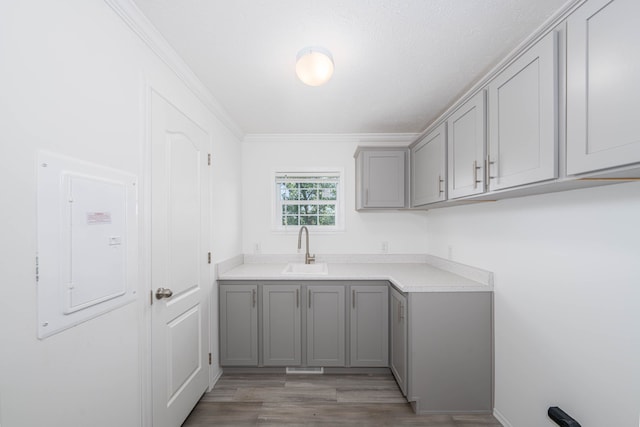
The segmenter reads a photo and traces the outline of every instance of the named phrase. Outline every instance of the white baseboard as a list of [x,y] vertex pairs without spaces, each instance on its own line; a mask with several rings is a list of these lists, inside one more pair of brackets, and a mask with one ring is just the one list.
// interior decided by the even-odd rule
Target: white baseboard
[[502,427],[513,427],[511,423],[506,419],[506,417],[501,414],[498,410],[494,408],[493,414],[496,419],[504,426]]
[[209,391],[210,391],[214,388],[218,381],[221,377],[223,373],[223,371],[224,370],[220,369],[219,370],[215,376],[210,380],[210,386],[208,390]]

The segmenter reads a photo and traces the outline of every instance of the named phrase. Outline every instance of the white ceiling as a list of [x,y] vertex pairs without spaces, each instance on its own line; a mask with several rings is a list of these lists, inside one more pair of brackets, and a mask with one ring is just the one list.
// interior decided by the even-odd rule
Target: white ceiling
[[[138,6],[192,69],[245,134],[386,133],[415,133],[423,131],[444,109],[564,4],[565,0],[134,0]],[[308,87],[295,77],[295,56],[302,47],[321,45],[332,51],[335,64],[334,77],[324,86]]]

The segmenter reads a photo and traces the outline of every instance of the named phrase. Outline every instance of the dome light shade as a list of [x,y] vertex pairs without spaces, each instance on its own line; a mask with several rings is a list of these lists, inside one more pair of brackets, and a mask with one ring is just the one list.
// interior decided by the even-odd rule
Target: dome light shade
[[329,80],[333,74],[334,66],[332,55],[328,50],[320,47],[308,47],[303,49],[297,54],[296,67],[296,73],[299,79],[304,83],[311,86],[320,86]]

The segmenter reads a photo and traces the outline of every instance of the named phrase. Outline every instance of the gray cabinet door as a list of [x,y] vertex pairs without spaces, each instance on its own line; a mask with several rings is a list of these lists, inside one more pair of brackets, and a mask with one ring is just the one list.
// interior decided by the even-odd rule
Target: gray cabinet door
[[484,164],[486,148],[486,125],[485,102],[485,92],[481,91],[455,111],[447,120],[448,139],[447,143],[448,157],[448,195],[449,199],[483,193],[485,191],[484,172]]
[[403,394],[407,396],[407,323],[406,316],[407,302],[406,297],[394,289],[390,289],[390,345],[390,367],[395,378]]
[[362,184],[359,190],[359,202],[357,208],[405,208],[406,196],[406,166],[407,150],[403,149],[395,150],[365,150],[360,152],[357,160],[362,162],[358,172],[362,174],[358,181]]
[[263,362],[265,366],[296,366],[301,364],[301,322],[300,285],[264,285],[262,294],[263,322]]
[[345,366],[345,286],[318,285],[307,287],[307,342],[307,366]]
[[440,201],[446,200],[446,123],[443,123],[427,135],[417,144],[411,148],[411,205],[414,207]]
[[489,190],[497,190],[556,178],[558,174],[557,157],[557,50],[556,32],[551,32],[538,42],[496,77],[489,85]]
[[408,375],[409,380],[408,399],[413,402],[416,413],[432,413],[489,412],[493,409],[492,394],[493,376],[492,365],[493,355],[492,296],[490,292],[418,292],[408,294],[408,357]]
[[567,21],[567,174],[576,174],[640,162],[640,79],[640,51],[638,44],[640,37],[640,2],[636,0],[590,0],[574,12]]
[[387,367],[389,350],[388,343],[388,286],[362,286],[351,286],[350,329],[350,365],[354,367]]
[[258,366],[258,329],[257,306],[257,285],[220,285],[220,362],[222,366]]

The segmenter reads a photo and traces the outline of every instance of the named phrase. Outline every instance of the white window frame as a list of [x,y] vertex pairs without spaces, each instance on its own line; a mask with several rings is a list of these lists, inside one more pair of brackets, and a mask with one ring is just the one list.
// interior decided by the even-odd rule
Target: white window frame
[[274,232],[287,233],[297,233],[301,226],[297,225],[286,226],[282,224],[282,205],[280,196],[279,177],[285,176],[307,178],[322,176],[332,177],[337,179],[337,185],[335,225],[331,226],[311,225],[306,225],[310,232],[319,233],[330,233],[341,232],[345,230],[344,197],[346,191],[344,179],[344,169],[340,168],[308,168],[303,170],[297,169],[291,169],[275,171],[272,174],[271,184],[272,202],[272,229]]

